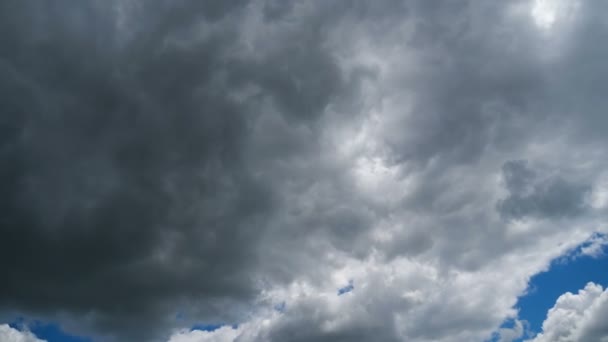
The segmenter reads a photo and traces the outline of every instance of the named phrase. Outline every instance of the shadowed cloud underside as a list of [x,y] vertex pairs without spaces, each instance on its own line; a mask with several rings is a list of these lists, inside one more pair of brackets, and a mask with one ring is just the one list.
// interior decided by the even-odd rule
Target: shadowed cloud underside
[[[608,4],[570,0],[535,0],[436,2],[421,0],[395,1],[161,0],[53,1],[7,0],[0,2],[0,266],[0,323],[26,316],[27,321],[50,322],[65,334],[112,342],[143,341],[281,341],[484,341],[497,336],[503,341],[527,338],[518,302],[543,271],[584,243],[577,252],[598,258],[606,243],[608,200],[606,87],[608,83],[605,13]],[[576,319],[568,332],[554,329],[565,317],[545,311],[552,307],[571,311],[573,317],[597,316],[604,312],[605,287],[592,272],[578,274],[575,288],[553,291],[536,324],[539,338],[606,338],[606,324],[596,319]],[[36,331],[1,325],[0,335],[32,340]]]

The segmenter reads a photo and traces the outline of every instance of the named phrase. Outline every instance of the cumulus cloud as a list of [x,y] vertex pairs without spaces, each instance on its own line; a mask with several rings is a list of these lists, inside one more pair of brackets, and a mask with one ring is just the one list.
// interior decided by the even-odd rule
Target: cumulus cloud
[[4,342],[47,342],[44,340],[38,339],[35,335],[28,331],[20,331],[11,327],[6,324],[0,324],[0,340]]
[[[514,304],[532,276],[591,237],[605,235],[606,124],[604,87],[608,84],[605,62],[608,51],[599,43],[608,32],[600,15],[607,5],[582,2],[566,16],[564,7],[526,0],[432,4],[428,1],[314,1],[236,0],[216,2],[152,0],[141,3],[119,0],[85,2],[9,0],[0,3],[0,165],[0,267],[5,274],[0,286],[0,315],[52,319],[68,331],[109,341],[472,341],[488,339],[506,319],[518,319]],[[212,332],[190,331],[191,325],[220,321],[228,325]],[[350,291],[337,295],[350,283]]]
[[553,307],[547,312],[547,317],[542,326],[542,332],[537,335],[531,342],[539,342],[550,341],[555,342],[596,341],[601,342],[608,341],[608,324],[605,319],[608,312],[608,291],[604,290],[601,285],[590,282],[576,294],[568,292],[560,296]]

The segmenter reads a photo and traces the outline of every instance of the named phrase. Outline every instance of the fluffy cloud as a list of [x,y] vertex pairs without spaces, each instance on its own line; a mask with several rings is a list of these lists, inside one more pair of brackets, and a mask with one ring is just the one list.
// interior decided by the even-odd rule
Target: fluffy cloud
[[608,313],[608,291],[603,289],[602,286],[590,282],[576,294],[568,292],[560,296],[553,307],[547,312],[547,317],[542,326],[543,331],[530,342],[543,342],[547,341],[558,342],[591,341],[596,341],[601,342],[608,341],[608,324],[605,318]]
[[6,324],[0,324],[0,340],[4,342],[46,342],[46,340],[39,339],[34,335],[30,332],[26,331],[23,332],[15,329]]
[[[604,63],[607,53],[599,43],[607,33],[600,3],[574,5],[567,16],[558,13],[564,6],[537,5],[535,1],[436,3],[425,1],[326,1],[292,2],[267,0],[207,2],[151,0],[141,4],[130,1],[60,2],[8,1],[0,4],[0,91],[0,163],[0,265],[6,276],[0,287],[0,314],[52,319],[72,330],[108,341],[355,341],[470,341],[487,339],[505,319],[516,319],[515,301],[525,290],[531,276],[547,268],[551,261],[603,231],[606,215],[605,98],[599,90],[608,84]],[[188,327],[200,322],[224,322],[228,325],[213,332],[189,331]],[[338,289],[353,283],[353,290],[338,297]]]

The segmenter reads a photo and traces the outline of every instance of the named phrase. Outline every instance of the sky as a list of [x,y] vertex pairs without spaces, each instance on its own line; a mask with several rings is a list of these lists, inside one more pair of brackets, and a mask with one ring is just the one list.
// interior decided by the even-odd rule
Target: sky
[[608,89],[606,2],[570,0],[447,1],[403,0],[286,1],[282,0],[147,0],[70,1],[6,0],[0,2],[0,266],[0,342],[272,342],[377,341],[608,342],[608,179],[606,95]]

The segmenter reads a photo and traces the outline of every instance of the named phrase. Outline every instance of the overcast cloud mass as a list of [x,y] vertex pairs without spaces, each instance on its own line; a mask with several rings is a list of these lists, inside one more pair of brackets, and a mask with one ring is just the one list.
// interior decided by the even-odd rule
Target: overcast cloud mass
[[[525,334],[515,305],[533,275],[547,269],[551,262],[591,238],[596,254],[606,242],[608,205],[607,23],[608,2],[571,0],[449,1],[145,0],[54,1],[0,0],[0,318],[27,317],[60,323],[66,331],[108,341],[237,341],[241,342],[358,341],[485,341],[496,331],[506,342]],[[535,341],[608,341],[608,298],[601,286],[591,283],[578,293],[560,296]],[[0,324],[0,337],[9,341],[38,341],[34,336]],[[191,325],[227,324],[214,332],[190,331]],[[516,322],[514,329],[498,329],[507,318]]]

